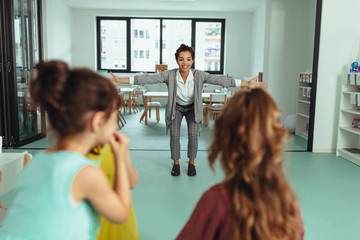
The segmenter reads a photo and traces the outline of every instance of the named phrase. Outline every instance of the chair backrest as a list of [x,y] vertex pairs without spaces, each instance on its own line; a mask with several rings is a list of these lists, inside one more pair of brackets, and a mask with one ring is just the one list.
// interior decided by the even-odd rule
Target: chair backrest
[[156,64],[155,67],[155,73],[166,71],[168,69],[168,65],[164,64]]
[[215,89],[203,89],[203,93],[215,93]]
[[213,93],[215,94],[210,94],[210,98],[209,111],[222,111],[224,107],[225,103],[226,105],[227,95],[224,93]]
[[225,105],[226,101],[227,95],[224,93],[212,93],[214,94],[210,94],[210,103],[224,103]]
[[134,100],[138,99],[140,93],[140,89],[141,88],[137,87],[133,90],[132,95],[133,99],[136,99]]

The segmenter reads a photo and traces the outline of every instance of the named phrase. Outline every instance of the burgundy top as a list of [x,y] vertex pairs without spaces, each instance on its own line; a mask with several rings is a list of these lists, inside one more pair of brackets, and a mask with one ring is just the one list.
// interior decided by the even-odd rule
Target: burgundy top
[[[190,218],[176,239],[179,240],[222,239],[228,240],[233,238],[235,223],[234,224],[233,214],[231,209],[232,203],[227,192],[219,184],[213,186],[202,195]],[[299,207],[296,212],[296,216],[299,220],[299,225],[298,227],[299,231],[298,240],[302,240],[304,236],[304,228]]]

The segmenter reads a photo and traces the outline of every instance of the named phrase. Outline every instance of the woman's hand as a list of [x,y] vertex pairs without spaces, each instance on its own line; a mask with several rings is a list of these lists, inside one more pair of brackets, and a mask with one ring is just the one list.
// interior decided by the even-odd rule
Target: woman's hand
[[115,85],[119,85],[120,84],[120,80],[116,75],[111,72],[109,72],[111,75],[113,77],[108,79]]
[[112,76],[113,77],[108,79],[115,85],[124,84],[128,84],[130,83],[130,79],[128,78],[120,78],[116,76],[116,75],[111,72],[109,72]]
[[261,87],[266,88],[267,88],[267,83],[263,82],[257,82],[257,80],[259,77],[259,75],[255,77],[249,81],[248,87],[252,89]]

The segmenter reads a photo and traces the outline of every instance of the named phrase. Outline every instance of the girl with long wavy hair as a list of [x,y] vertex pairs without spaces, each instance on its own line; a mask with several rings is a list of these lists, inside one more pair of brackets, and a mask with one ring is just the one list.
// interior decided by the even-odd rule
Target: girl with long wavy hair
[[263,90],[259,88],[249,91],[239,91],[231,98],[220,117],[216,120],[212,143],[209,150],[209,162],[212,170],[217,159],[219,159],[225,176],[222,182],[212,187],[203,194],[189,220],[181,232],[177,239],[235,239],[248,240],[303,239],[304,229],[299,207],[292,190],[286,178],[282,166],[283,156],[283,147],[287,134],[286,130],[280,125],[279,118],[280,112],[271,96]]

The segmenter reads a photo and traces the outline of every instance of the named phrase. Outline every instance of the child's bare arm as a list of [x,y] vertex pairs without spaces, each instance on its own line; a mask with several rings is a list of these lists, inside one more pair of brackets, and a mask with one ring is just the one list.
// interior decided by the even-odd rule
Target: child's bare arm
[[101,169],[93,166],[87,166],[80,170],[80,172],[75,177],[72,188],[72,194],[75,199],[80,201],[86,199],[90,201],[97,211],[110,221],[116,223],[120,223],[125,222],[128,216],[131,201],[129,179],[127,167],[127,162],[126,158],[128,149],[129,141],[121,132],[115,132],[113,137],[110,140],[110,144],[113,150],[115,161],[115,180],[114,189],[111,189],[107,179]]
[[[75,199],[79,201],[85,200],[89,200],[90,202],[100,214],[113,223],[122,223],[126,221],[129,213],[130,201],[130,190],[129,186],[122,186],[122,189],[118,187],[115,191],[111,188],[105,175],[102,170],[94,166],[89,165],[82,169],[76,176],[73,182],[72,189],[72,194]],[[128,184],[128,177],[126,174],[126,167],[125,162],[122,165],[123,171],[119,174],[124,176],[122,180]]]
[[127,151],[126,157],[127,167],[127,172],[129,177],[130,187],[132,189],[134,189],[136,187],[138,180],[138,174],[136,170],[133,165],[131,158],[130,151]]

